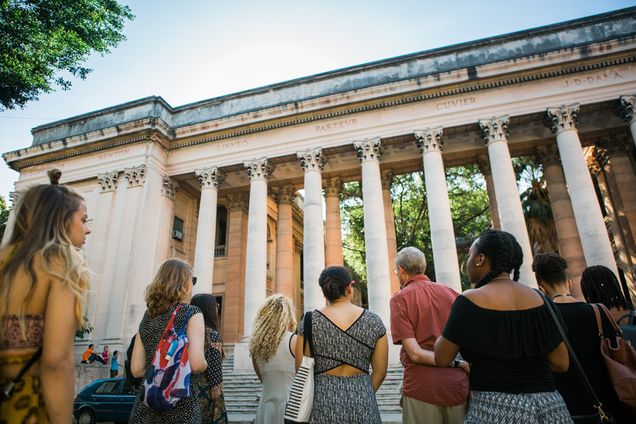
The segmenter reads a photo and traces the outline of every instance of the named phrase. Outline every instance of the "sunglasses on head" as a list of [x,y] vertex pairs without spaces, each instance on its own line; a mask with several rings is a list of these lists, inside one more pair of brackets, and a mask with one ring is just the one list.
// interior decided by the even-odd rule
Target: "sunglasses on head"
[[192,284],[193,286],[196,285],[197,279],[198,278],[193,276],[192,279]]

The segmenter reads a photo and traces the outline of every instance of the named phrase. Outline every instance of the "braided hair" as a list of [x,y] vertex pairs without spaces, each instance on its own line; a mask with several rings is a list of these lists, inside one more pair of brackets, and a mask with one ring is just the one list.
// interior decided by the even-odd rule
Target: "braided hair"
[[614,307],[628,309],[632,309],[632,305],[627,300],[621,291],[619,282],[612,270],[602,265],[595,265],[586,268],[582,274],[580,283],[583,294],[588,303],[601,303],[609,308]]
[[567,267],[567,261],[557,253],[551,252],[547,253],[539,253],[535,255],[533,260],[532,269],[540,281],[547,284],[552,287],[567,280],[567,276],[565,270]]
[[480,235],[475,244],[476,254],[483,254],[489,259],[491,266],[491,271],[484,275],[476,284],[476,288],[482,287],[503,272],[508,274],[513,273],[513,280],[518,281],[520,272],[520,268],[523,261],[523,253],[521,247],[513,235],[504,231],[489,229]]

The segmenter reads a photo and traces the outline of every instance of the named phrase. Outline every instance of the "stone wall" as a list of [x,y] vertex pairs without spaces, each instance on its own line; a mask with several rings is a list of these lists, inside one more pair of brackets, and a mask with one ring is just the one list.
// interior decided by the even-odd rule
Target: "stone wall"
[[91,382],[98,379],[108,378],[110,374],[109,371],[110,366],[97,363],[89,364],[77,363],[75,366],[75,392],[78,393],[83,388]]

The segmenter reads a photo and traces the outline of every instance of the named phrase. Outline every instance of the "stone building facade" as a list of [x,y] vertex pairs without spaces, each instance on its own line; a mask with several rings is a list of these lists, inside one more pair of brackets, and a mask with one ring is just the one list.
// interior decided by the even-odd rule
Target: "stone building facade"
[[[438,280],[460,291],[459,267],[444,171],[449,166],[478,164],[485,176],[494,226],[515,234],[525,252],[520,281],[536,286],[530,267],[532,252],[510,158],[533,154],[543,163],[561,254],[569,260],[568,274],[576,283],[586,265],[602,264],[611,268],[634,290],[630,267],[636,263],[636,154],[636,7],[596,16],[351,67],[177,107],[170,106],[161,97],[149,97],[34,128],[32,146],[3,154],[6,162],[21,173],[15,193],[45,180],[48,168],[62,168],[63,179],[86,197],[94,231],[85,249],[95,275],[91,321],[96,324],[92,339],[97,343],[124,344],[135,332],[144,310],[143,292],[160,262],[175,255],[191,261],[199,281],[195,289],[216,294],[222,299],[224,337],[229,344],[247,340],[256,310],[269,292],[281,292],[293,298],[301,311],[325,304],[316,280],[323,266],[343,263],[339,195],[343,181],[362,181],[369,305],[388,324],[390,295],[398,288],[390,266],[397,250],[389,189],[392,176],[424,169],[426,181],[434,262]],[[304,199],[295,193],[304,188]]]

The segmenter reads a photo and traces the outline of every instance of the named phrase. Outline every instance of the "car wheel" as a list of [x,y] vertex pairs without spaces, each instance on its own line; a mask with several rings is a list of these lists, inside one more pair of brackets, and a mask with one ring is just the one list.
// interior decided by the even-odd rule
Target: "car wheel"
[[77,422],[78,420],[78,424],[94,424],[96,423],[95,418],[93,412],[87,409],[86,409],[79,411]]

